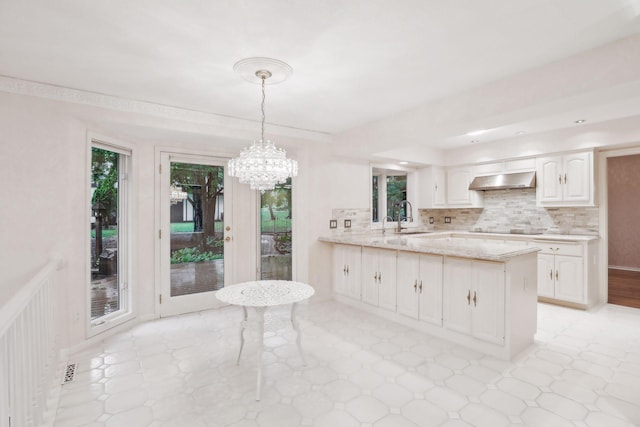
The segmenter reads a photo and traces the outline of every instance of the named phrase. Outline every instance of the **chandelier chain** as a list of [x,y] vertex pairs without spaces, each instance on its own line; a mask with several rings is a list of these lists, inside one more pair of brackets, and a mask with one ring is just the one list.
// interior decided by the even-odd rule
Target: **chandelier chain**
[[266,77],[267,76],[263,75],[261,77],[262,95],[261,110],[262,116],[261,133],[261,137],[263,142],[265,141],[264,137],[265,115],[265,83]]

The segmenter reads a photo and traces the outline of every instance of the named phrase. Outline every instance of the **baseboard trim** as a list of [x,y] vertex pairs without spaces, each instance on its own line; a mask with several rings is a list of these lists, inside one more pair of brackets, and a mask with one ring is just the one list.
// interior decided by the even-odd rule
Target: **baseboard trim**
[[610,265],[609,264],[608,269],[616,270],[629,271],[636,272],[640,272],[640,268],[632,267],[618,266]]

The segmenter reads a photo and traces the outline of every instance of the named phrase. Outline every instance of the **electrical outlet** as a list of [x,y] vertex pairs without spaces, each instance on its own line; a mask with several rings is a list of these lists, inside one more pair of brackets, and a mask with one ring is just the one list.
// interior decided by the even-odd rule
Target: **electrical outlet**
[[445,215],[444,219],[444,223],[449,224],[451,223],[451,217],[446,217]]
[[337,220],[333,219],[331,220],[330,221],[330,229],[336,229],[337,227]]
[[351,220],[347,219],[345,219],[344,222],[344,228],[351,228]]
[[434,224],[435,222],[435,218],[433,217],[429,217],[429,224]]

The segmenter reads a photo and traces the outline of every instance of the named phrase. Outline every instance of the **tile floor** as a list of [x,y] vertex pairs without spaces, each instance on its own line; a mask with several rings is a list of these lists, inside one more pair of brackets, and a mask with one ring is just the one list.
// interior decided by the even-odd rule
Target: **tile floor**
[[[610,427],[640,425],[640,310],[608,305],[592,313],[539,303],[539,327],[535,345],[511,362],[500,361],[332,301],[301,305],[300,318],[308,366],[303,367],[297,353],[294,333],[288,329],[265,334],[265,382],[260,403],[255,401],[256,359],[256,335],[250,335],[239,367],[235,365],[241,309],[230,307],[147,322],[70,358],[79,364],[75,382],[64,385],[54,427],[90,426],[269,427],[315,426],[319,427],[498,426],[518,425],[539,426],[603,426]],[[284,316],[286,312],[275,310],[271,315]]]

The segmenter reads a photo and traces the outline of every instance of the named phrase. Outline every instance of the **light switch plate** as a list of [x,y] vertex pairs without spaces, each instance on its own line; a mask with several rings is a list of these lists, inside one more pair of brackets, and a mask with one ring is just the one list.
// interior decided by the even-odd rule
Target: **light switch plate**
[[337,227],[337,220],[333,219],[331,220],[330,221],[330,229],[336,229]]
[[345,219],[344,222],[344,228],[351,228],[351,220],[347,219]]

